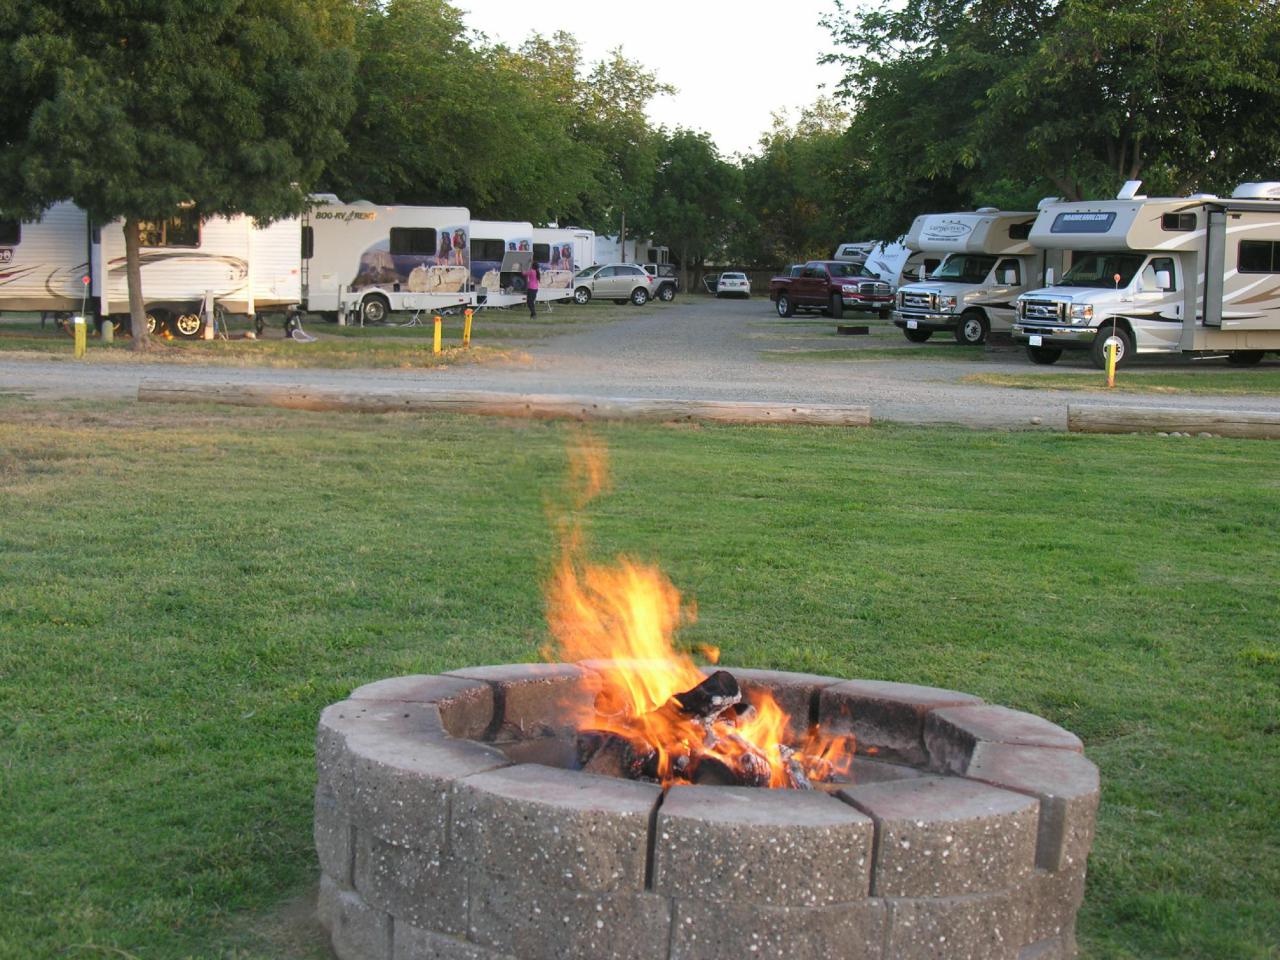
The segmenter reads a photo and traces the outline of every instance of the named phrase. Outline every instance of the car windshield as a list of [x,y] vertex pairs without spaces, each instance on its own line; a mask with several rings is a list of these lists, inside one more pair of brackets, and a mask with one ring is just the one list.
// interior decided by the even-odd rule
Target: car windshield
[[854,278],[863,276],[860,264],[850,263],[828,263],[826,266],[831,276],[838,278]]
[[951,254],[929,278],[969,284],[978,284],[985,280],[995,263],[996,258],[992,256],[961,254]]
[[1073,265],[1057,282],[1057,286],[1108,288],[1127,287],[1145,259],[1145,254],[1124,253],[1079,252],[1073,254]]

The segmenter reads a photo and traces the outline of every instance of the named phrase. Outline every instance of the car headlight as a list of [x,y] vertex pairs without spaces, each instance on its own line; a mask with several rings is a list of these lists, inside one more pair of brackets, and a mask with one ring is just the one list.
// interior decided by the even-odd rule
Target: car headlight
[[953,295],[940,296],[938,302],[939,309],[953,313],[957,305],[957,297]]
[[1093,319],[1094,313],[1094,309],[1092,304],[1072,305],[1070,312],[1070,318],[1073,323],[1087,323]]

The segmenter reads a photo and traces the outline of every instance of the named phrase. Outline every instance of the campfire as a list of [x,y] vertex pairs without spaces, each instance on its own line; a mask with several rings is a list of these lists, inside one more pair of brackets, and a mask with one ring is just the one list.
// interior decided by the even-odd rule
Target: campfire
[[[571,451],[570,474],[575,512],[561,522],[562,557],[548,588],[548,621],[555,643],[542,651],[548,660],[592,663],[595,696],[564,704],[576,734],[577,765],[588,772],[672,785],[703,784],[805,789],[846,778],[856,750],[852,735],[828,736],[812,725],[799,743],[787,742],[790,731],[807,726],[795,722],[766,690],[746,697],[733,673],[720,669],[705,675],[689,654],[676,648],[675,631],[696,618],[695,607],[682,603],[678,590],[658,568],[620,557],[613,568],[587,563],[580,511],[609,487],[604,449],[585,434]],[[712,664],[719,660],[719,649],[704,646],[700,652]]]

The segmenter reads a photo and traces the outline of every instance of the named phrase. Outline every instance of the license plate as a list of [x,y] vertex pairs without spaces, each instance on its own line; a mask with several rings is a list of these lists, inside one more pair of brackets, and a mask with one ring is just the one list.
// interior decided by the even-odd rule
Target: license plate
[[1042,346],[1043,342],[1043,337],[1040,335],[1031,335],[1029,338],[1029,342],[1030,346],[1037,347]]
[[907,329],[917,329],[918,325],[917,321],[913,320],[907,320]]

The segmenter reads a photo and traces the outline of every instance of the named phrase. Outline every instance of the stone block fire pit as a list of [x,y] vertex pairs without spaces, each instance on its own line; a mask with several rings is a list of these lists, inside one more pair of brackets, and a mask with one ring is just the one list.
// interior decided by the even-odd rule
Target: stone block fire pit
[[716,958],[1058,960],[1075,956],[1075,916],[1081,901],[1099,791],[1097,772],[1074,735],[1040,718],[986,703],[963,693],[894,683],[734,669],[743,692],[767,691],[796,719],[856,737],[857,754],[846,776],[812,790],[658,784],[585,773],[576,768],[574,733],[563,727],[565,704],[590,696],[590,666],[535,664],[471,668],[443,675],[392,678],[364,686],[323,712],[318,729],[315,838],[322,870],[319,915],[341,960],[559,960],[698,960]]

